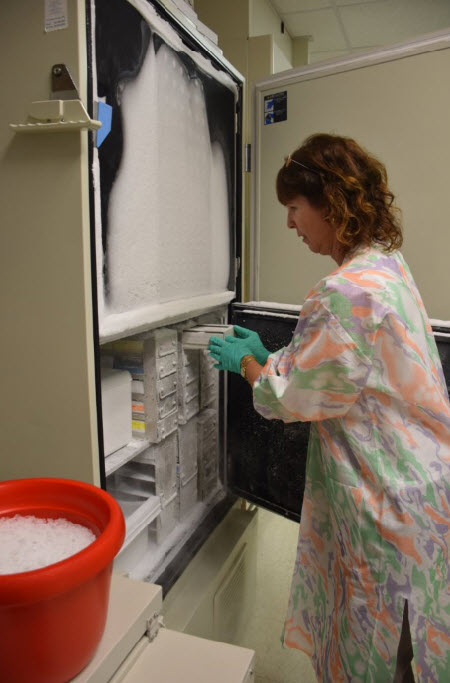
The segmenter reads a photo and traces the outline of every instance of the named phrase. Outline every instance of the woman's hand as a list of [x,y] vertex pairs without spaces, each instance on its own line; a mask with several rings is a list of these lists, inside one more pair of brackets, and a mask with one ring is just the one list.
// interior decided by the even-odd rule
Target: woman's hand
[[247,353],[254,355],[256,359],[261,366],[264,366],[270,353],[264,346],[257,332],[235,325],[234,329],[236,337],[227,336],[226,341],[239,344],[240,343],[245,342],[246,347],[250,349]]
[[238,339],[234,337],[228,336],[224,339],[215,337],[211,337],[209,341],[208,348],[210,355],[218,363],[213,366],[220,370],[225,370],[234,372],[240,374],[241,368],[240,366],[242,358],[246,355],[255,355],[250,347],[244,339]]

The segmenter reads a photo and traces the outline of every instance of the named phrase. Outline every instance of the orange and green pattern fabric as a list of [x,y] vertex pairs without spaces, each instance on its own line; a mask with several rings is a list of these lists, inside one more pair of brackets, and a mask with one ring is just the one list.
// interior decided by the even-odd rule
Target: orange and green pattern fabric
[[404,604],[408,599],[410,628],[419,683],[448,683],[450,679],[450,588],[449,577],[450,503],[450,405],[439,356],[424,306],[409,269],[400,252],[386,253],[372,246],[358,251],[308,293],[291,344],[270,356],[253,389],[255,407],[265,418],[291,421],[311,421],[305,489],[300,524],[298,548],[284,636],[285,645],[307,652],[312,658],[318,680],[327,683],[390,683],[394,677]]

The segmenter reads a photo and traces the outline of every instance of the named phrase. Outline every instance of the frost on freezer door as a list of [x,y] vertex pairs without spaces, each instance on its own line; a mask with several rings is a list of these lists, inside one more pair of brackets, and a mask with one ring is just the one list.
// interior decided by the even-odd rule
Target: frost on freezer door
[[190,479],[197,470],[198,436],[197,425],[197,418],[195,416],[184,425],[180,425],[178,431],[179,438],[178,461],[178,465],[179,477],[183,483]]
[[219,453],[218,444],[218,418],[216,409],[205,409],[199,415],[197,420],[198,438],[198,484],[199,498],[204,501],[214,491],[217,486],[218,478],[218,457]]
[[178,465],[179,489],[179,508],[180,520],[184,519],[195,505],[198,499],[198,468],[197,459],[198,447],[197,418],[193,417],[185,424],[179,426],[179,442]]
[[235,130],[236,86],[228,75],[216,69],[203,57],[178,41],[178,46],[161,32],[161,19],[155,29],[150,16],[144,21],[137,11],[123,3],[116,2],[113,13],[124,13],[123,31],[115,33],[107,2],[99,1],[97,9],[97,32],[96,37],[98,93],[114,109],[111,133],[98,150],[98,167],[101,201],[97,200],[97,232],[99,309],[101,334],[107,336],[140,328],[146,310],[154,317],[156,310],[177,301],[218,294],[227,294],[235,288],[231,272],[232,236],[234,232]]

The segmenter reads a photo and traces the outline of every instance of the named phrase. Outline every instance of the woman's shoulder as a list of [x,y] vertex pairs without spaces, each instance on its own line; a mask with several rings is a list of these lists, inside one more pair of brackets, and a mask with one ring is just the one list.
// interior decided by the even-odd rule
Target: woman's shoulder
[[405,280],[407,267],[400,252],[396,251],[388,253],[377,247],[366,247],[348,256],[342,265],[320,280],[317,284],[308,294],[305,304],[316,306],[320,303],[332,313],[341,316],[365,316],[369,315],[380,320],[397,297],[396,293],[400,282]]
[[319,281],[310,293],[324,293],[334,291],[340,291],[349,295],[356,294],[361,291],[371,291],[375,293],[390,285],[405,279],[407,268],[406,264],[401,254],[398,250],[388,253],[377,247],[366,247],[348,256],[341,265]]
[[358,250],[348,255],[340,267],[330,274],[333,277],[354,279],[355,275],[362,274],[366,276],[365,281],[365,285],[369,284],[372,277],[376,283],[381,277],[389,281],[401,277],[406,264],[400,251],[396,250],[388,252],[381,247],[375,246],[370,246]]

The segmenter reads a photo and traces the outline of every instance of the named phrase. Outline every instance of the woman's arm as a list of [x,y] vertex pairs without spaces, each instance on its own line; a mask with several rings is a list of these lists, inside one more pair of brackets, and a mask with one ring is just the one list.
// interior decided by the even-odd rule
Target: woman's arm
[[312,302],[306,318],[305,312],[306,305],[302,310],[303,315],[289,346],[271,356],[258,377],[248,373],[252,380],[254,407],[260,414],[269,419],[281,419],[285,422],[323,420],[345,415],[356,400],[364,387],[372,367],[371,360],[365,355],[357,341],[349,335],[337,316],[332,313],[322,304]]

